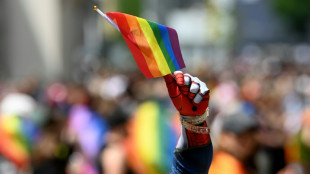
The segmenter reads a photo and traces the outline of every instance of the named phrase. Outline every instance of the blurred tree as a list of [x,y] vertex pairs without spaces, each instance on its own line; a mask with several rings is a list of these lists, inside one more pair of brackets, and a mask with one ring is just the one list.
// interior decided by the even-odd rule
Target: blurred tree
[[309,27],[310,21],[310,9],[309,11],[310,4],[310,0],[273,0],[276,9],[290,24],[295,29],[299,32],[304,33],[306,32],[308,27]]
[[136,16],[140,16],[141,9],[142,5],[142,1],[140,0],[118,0],[119,8],[120,12],[126,13]]

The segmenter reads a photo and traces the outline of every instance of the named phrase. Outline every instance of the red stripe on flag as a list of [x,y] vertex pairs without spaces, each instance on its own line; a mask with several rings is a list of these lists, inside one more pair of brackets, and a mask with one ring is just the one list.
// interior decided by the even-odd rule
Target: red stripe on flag
[[116,19],[118,26],[123,37],[135,59],[138,66],[144,75],[148,78],[152,78],[154,77],[150,71],[148,67],[147,63],[144,56],[143,55],[131,31],[125,16],[124,14],[120,13],[113,12],[113,13],[110,12],[106,14],[114,20],[115,19]]
[[147,63],[149,69],[155,78],[156,77],[161,77],[162,75],[158,65],[158,63],[156,59],[153,51],[150,44],[143,31],[137,17],[130,15],[125,14],[126,18],[131,30],[132,34],[133,34],[138,45],[140,50],[144,56],[145,59]]

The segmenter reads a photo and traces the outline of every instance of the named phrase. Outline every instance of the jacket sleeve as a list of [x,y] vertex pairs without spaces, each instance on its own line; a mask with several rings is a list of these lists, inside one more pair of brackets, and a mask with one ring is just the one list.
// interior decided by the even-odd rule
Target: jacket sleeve
[[211,164],[213,154],[213,150],[212,143],[211,141],[205,145],[197,147],[194,147],[182,150],[183,149],[176,149],[174,153],[173,165],[172,166],[171,174],[208,174],[209,169]]

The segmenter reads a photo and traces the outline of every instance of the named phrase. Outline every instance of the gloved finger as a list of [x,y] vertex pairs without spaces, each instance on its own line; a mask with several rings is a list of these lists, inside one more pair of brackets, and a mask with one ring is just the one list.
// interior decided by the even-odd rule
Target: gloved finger
[[199,81],[200,88],[200,92],[196,94],[196,95],[193,100],[195,102],[193,103],[199,104],[204,98],[207,94],[207,93],[209,90],[205,83],[201,81],[198,79]]
[[193,99],[195,97],[198,92],[199,94],[200,88],[200,83],[199,85],[200,80],[196,77],[192,77],[191,79],[192,83],[191,81],[190,91],[188,95],[189,99]]
[[181,92],[185,95],[188,95],[190,89],[191,77],[190,75],[186,73],[185,75],[184,73],[184,86],[181,86],[180,88]]
[[189,86],[191,82],[191,77],[193,77],[189,74],[187,73],[185,74],[184,75],[184,85],[185,85]]
[[184,86],[184,76],[182,71],[175,71],[173,74],[175,79],[178,86]]
[[165,76],[164,77],[168,91],[170,97],[173,98],[174,98],[180,95],[180,91],[176,81],[172,75],[170,74],[169,74]]

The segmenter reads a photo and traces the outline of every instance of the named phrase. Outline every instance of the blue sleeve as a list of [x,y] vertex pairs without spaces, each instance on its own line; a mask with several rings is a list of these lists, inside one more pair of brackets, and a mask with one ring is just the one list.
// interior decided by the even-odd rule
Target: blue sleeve
[[174,153],[173,165],[172,166],[171,174],[207,174],[209,170],[211,164],[213,153],[213,149],[211,141],[209,143],[204,146],[202,146],[181,150],[176,149]]

